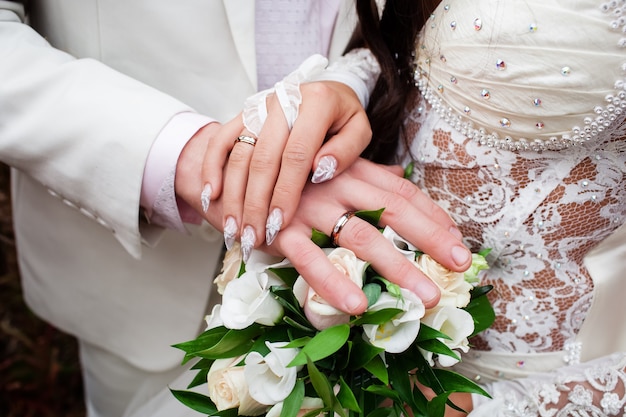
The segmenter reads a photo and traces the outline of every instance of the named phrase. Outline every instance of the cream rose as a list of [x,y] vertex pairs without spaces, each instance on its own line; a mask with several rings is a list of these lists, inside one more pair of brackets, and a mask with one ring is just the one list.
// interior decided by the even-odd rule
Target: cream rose
[[241,267],[242,258],[240,246],[239,242],[235,242],[229,251],[227,251],[224,257],[221,272],[213,281],[217,286],[218,294],[224,294],[224,291],[227,284],[237,277]]
[[415,263],[422,272],[438,285],[442,294],[438,305],[447,305],[460,308],[464,307],[470,302],[470,290],[474,287],[464,279],[464,273],[451,271],[441,265],[428,255],[422,253],[415,262]]
[[234,408],[238,408],[238,414],[246,416],[255,416],[263,414],[266,410],[268,406],[255,401],[250,395],[246,379],[244,375],[244,367],[236,365],[243,360],[243,356],[235,358],[221,359],[216,360],[212,365],[208,373],[207,377],[209,396],[216,406],[219,411]]
[[[299,277],[294,286],[294,293],[303,309],[307,318],[316,329],[321,330],[339,324],[348,323],[350,319],[350,315],[332,306],[311,288],[302,277]],[[360,288],[363,286],[363,276],[367,267],[367,263],[357,258],[353,252],[347,249],[339,247],[339,248],[325,250],[328,258],[333,265]]]
[[220,317],[225,326],[230,329],[243,329],[255,322],[264,325],[273,325],[283,317],[283,308],[275,299],[270,292],[270,286],[281,285],[281,281],[272,274],[267,272],[246,271],[243,275],[229,283],[226,287],[223,296]]
[[368,311],[378,311],[383,309],[392,308],[402,309],[404,311],[399,313],[391,320],[385,323],[379,325],[369,324],[364,324],[363,329],[365,334],[372,345],[382,348],[386,351],[392,353],[400,353],[406,350],[415,340],[419,332],[420,326],[420,320],[423,316],[425,312],[425,308],[422,302],[415,294],[408,290],[400,288],[402,299],[399,299],[386,292],[383,292],[376,303],[369,308]]
[[298,366],[289,367],[287,366],[295,357],[298,353],[300,349],[292,348],[283,348],[288,343],[282,342],[273,343],[271,342],[266,342],[266,346],[271,350],[264,358],[260,353],[254,351],[249,353],[245,360],[244,375],[249,385],[249,390],[250,394],[257,402],[268,405],[273,405],[284,400],[292,391],[296,383],[297,373],[302,367]]
[[[421,319],[424,324],[441,332],[450,337],[450,339],[441,338],[439,340],[452,350],[460,350],[464,352],[469,352],[469,343],[467,338],[471,335],[474,330],[474,322],[471,314],[464,310],[450,306],[438,306],[434,308],[427,310],[425,316]],[[458,362],[456,359],[446,355],[439,355],[438,360],[439,364],[445,367],[452,366]],[[423,355],[433,367],[432,352],[422,351]]]

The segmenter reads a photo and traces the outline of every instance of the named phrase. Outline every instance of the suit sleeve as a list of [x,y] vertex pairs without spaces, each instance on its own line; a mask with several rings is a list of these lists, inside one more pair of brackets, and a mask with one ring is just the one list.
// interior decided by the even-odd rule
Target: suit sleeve
[[77,206],[96,214],[112,228],[117,239],[132,255],[138,257],[142,251],[138,220],[140,193],[145,162],[151,146],[161,130],[174,115],[192,109],[175,99],[112,69],[93,59],[77,59],[50,46],[47,41],[22,21],[23,11],[19,3],[0,1],[0,106],[0,160],[30,176],[45,186],[51,193],[62,195]]

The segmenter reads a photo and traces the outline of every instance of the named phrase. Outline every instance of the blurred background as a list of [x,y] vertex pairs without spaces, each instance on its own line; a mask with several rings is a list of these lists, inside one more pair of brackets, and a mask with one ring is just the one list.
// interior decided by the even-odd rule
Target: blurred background
[[36,317],[24,304],[17,265],[12,223],[10,192],[10,169],[0,163],[0,417],[84,417],[83,391],[75,339],[61,332]]

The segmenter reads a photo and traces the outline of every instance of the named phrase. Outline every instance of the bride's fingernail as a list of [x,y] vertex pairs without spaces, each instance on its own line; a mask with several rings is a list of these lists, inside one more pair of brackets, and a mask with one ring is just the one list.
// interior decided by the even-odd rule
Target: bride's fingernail
[[237,230],[237,225],[234,217],[230,216],[226,220],[224,226],[224,239],[227,250],[231,249],[234,243]]
[[281,209],[275,207],[272,211],[268,217],[266,223],[266,244],[271,245],[280,230],[283,223],[283,214]]
[[211,185],[208,182],[204,187],[201,193],[201,199],[202,209],[204,213],[207,213],[210,203],[211,199],[212,189]]
[[247,262],[250,256],[252,248],[253,248],[256,242],[256,236],[254,230],[252,226],[246,226],[243,231],[241,237],[241,241],[242,259],[244,263]]
[[337,168],[337,160],[332,156],[323,156],[320,160],[312,176],[311,181],[313,183],[319,183],[327,181],[333,178],[335,172]]

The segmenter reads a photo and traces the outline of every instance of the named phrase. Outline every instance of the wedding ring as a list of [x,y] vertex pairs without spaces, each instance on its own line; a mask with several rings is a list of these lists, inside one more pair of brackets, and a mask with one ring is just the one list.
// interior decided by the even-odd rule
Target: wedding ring
[[254,138],[250,136],[242,135],[235,140],[235,144],[239,142],[243,142],[251,145],[254,146],[256,145],[257,139]]
[[335,224],[330,236],[333,246],[339,246],[338,241],[340,232],[349,220],[351,218],[354,216],[355,212],[351,211],[348,211],[341,215]]

